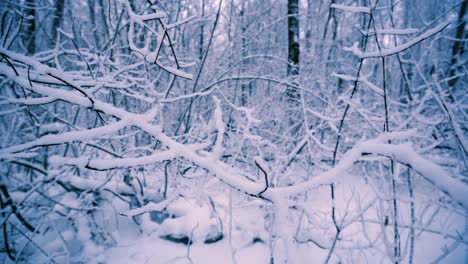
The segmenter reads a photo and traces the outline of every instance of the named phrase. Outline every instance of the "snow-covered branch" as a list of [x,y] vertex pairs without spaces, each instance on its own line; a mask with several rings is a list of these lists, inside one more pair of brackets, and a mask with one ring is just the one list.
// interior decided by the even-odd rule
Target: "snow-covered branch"
[[351,6],[339,4],[331,4],[330,7],[331,8],[353,13],[361,13],[370,14],[371,12],[370,8],[362,6]]
[[344,48],[345,51],[350,51],[355,55],[362,59],[384,57],[394,55],[399,53],[435,35],[443,30],[451,24],[449,22],[445,22],[440,24],[435,27],[412,39],[403,44],[401,44],[395,47],[386,49],[382,49],[379,51],[362,52],[358,47],[358,43],[356,43],[351,47]]

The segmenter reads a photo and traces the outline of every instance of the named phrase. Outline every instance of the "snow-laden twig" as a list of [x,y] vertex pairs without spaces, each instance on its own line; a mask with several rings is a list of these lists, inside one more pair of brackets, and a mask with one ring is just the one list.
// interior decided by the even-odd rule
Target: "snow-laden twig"
[[69,143],[77,141],[83,141],[91,139],[104,135],[113,133],[125,127],[126,122],[121,121],[116,123],[96,128],[80,131],[73,131],[67,132],[60,134],[50,135],[46,135],[34,140],[22,144],[9,147],[8,148],[0,149],[0,155],[6,155],[6,153],[14,153],[22,151],[36,147],[44,146],[48,146],[60,144]]
[[357,144],[343,156],[336,166],[320,175],[312,177],[309,181],[291,186],[274,188],[267,191],[263,196],[268,197],[269,192],[279,192],[284,196],[288,196],[304,192],[314,187],[321,185],[330,184],[340,180],[345,175],[347,170],[351,169],[354,163],[360,159],[362,155],[372,154],[386,156],[404,164],[409,166],[463,207],[468,209],[468,185],[457,180],[441,167],[424,158],[419,154],[408,144],[391,144],[385,143],[391,140],[400,140],[416,135],[416,129],[403,132],[382,133],[378,138],[359,143]]
[[359,30],[362,35],[369,36],[376,35],[374,34],[381,35],[409,35],[414,34],[419,32],[419,29],[413,28],[398,29],[396,28],[388,28],[364,31],[356,25],[355,27]]
[[339,4],[331,4],[330,7],[331,8],[337,9],[348,12],[355,13],[363,13],[370,14],[371,11],[369,7],[359,6],[350,6]]
[[138,208],[132,209],[128,211],[119,213],[122,215],[130,217],[137,216],[148,212],[155,211],[160,211],[164,210],[167,206],[177,198],[177,196],[174,196],[170,197],[165,200],[158,203],[150,202],[143,206]]
[[53,156],[49,158],[49,162],[54,165],[71,165],[85,168],[95,170],[110,170],[120,168],[128,168],[145,165],[157,163],[164,161],[173,159],[175,156],[173,152],[169,150],[166,151],[158,152],[151,155],[139,157],[129,158],[102,159],[92,159],[88,160],[87,158],[74,158],[57,156]]
[[360,76],[357,80],[355,76],[346,75],[344,74],[332,73],[332,77],[333,76],[340,79],[350,81],[358,81],[363,83],[373,91],[379,95],[382,96],[384,95],[383,89],[374,84],[369,81],[365,77],[361,76]]
[[125,2],[125,4],[126,8],[131,19],[135,20],[141,23],[141,22],[153,20],[163,18],[166,16],[164,12],[157,12],[141,15],[139,15],[133,12],[129,1],[127,0]]
[[195,19],[197,17],[195,16],[191,16],[189,17],[184,19],[171,24],[166,25],[166,30],[169,30],[175,28],[179,26],[187,23]]
[[[385,143],[389,140],[405,140],[415,135],[415,130],[402,132],[383,133],[376,139],[360,143],[346,153],[335,167],[302,183],[286,187],[269,188],[261,195],[268,200],[274,193],[278,192],[285,196],[301,193],[320,185],[333,183],[346,173],[363,154],[374,154],[388,156],[410,166],[464,207],[468,208],[468,198],[463,194],[468,192],[468,187],[449,175],[444,169],[423,158],[408,145],[396,145]],[[251,181],[246,178],[243,172],[220,160],[208,153],[200,154],[197,148],[180,143],[163,133],[160,126],[152,124],[154,114],[134,114],[95,99],[94,109],[123,120],[151,135],[157,139],[173,153],[171,157],[182,157],[208,170],[217,178],[229,186],[251,196],[257,196],[265,188],[264,184]],[[0,64],[0,71],[19,84],[43,96],[51,96],[70,103],[84,107],[90,107],[89,101],[79,93],[72,91],[66,91],[35,85],[32,88],[26,78],[22,76],[16,76],[13,70],[4,64]]]
[[439,96],[434,96],[441,107],[447,116],[454,130],[456,136],[462,147],[465,152],[466,153],[463,154],[468,155],[468,143],[466,142],[465,135],[457,122],[454,118],[455,118],[455,116],[452,110],[444,98],[444,93],[441,86],[440,85],[436,76],[437,75],[432,75],[435,85],[437,91]]
[[3,159],[8,159],[25,158],[33,158],[39,154],[35,152],[27,153],[2,153],[0,149],[0,160]]
[[[160,19],[166,16],[164,13],[158,12],[142,15],[138,15],[134,13],[130,4],[127,0],[126,2],[126,8],[130,18],[128,34],[128,42],[131,50],[135,51],[135,54],[149,63],[154,63],[164,70],[176,76],[187,79],[192,79],[193,75],[183,71],[179,69],[179,64],[176,68],[166,65],[164,65],[159,59],[160,52],[164,41],[164,39],[167,35],[166,30],[168,29],[164,28],[164,33],[159,34],[146,24],[145,21]],[[134,34],[135,32],[135,24],[145,27],[148,31],[145,37],[145,42],[143,47],[139,48],[134,42],[135,38]],[[151,52],[150,48],[153,38],[156,43],[156,47]]]
[[397,54],[435,35],[443,30],[451,24],[448,22],[444,22],[435,27],[412,39],[405,43],[392,48],[384,49],[379,51],[363,52],[359,50],[357,41],[352,47],[343,48],[346,51],[352,52],[355,55],[362,59],[371,58],[376,58],[389,56]]

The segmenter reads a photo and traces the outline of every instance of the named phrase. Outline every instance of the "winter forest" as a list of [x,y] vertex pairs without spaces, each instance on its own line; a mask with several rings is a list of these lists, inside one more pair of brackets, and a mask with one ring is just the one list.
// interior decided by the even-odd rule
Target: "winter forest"
[[310,263],[468,263],[468,93],[467,42],[468,0],[34,0],[1,0],[0,9],[0,263],[12,263]]

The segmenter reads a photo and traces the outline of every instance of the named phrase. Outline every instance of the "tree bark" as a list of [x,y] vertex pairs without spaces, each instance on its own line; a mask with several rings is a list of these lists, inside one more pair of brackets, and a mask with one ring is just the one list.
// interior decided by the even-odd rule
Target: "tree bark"
[[[456,71],[457,65],[464,52],[464,43],[460,40],[464,38],[466,23],[464,17],[466,13],[468,5],[468,0],[464,0],[461,5],[460,8],[458,20],[458,25],[456,33],[456,39],[453,46],[452,51],[452,55],[450,68],[450,72],[449,76],[453,76],[456,75]],[[453,79],[450,79],[448,83],[450,87],[454,87],[458,81],[458,77],[454,77]]]
[[[239,14],[241,26],[241,38],[242,60],[242,64],[241,69],[242,75],[244,75],[246,70],[247,64],[246,66],[247,48],[246,38],[247,39],[246,33],[247,29],[246,30],[247,21],[245,17],[246,1],[244,1],[241,6],[241,9]],[[241,81],[241,97],[240,95],[241,102],[241,106],[246,106],[247,104],[247,84],[243,81]]]
[[35,0],[27,0],[26,3],[27,5],[26,14],[29,19],[28,18],[29,23],[28,23],[25,36],[24,41],[27,47],[27,51],[30,55],[34,54],[36,49],[35,40],[35,32],[36,28],[35,22],[36,18],[35,7]]
[[[53,19],[51,35],[51,39],[53,42],[57,42],[58,38],[58,30],[61,26],[63,16],[65,1],[63,0],[58,0],[56,1],[55,10],[55,15]],[[59,43],[52,43],[56,45]]]
[[293,76],[298,75],[299,71],[299,58],[300,54],[299,33],[299,17],[298,19],[299,11],[299,0],[288,0],[288,7],[287,5],[288,13],[288,63],[289,61],[288,67],[288,71],[287,69],[288,76]]
[[[199,60],[202,60],[203,58],[203,53],[204,35],[204,22],[203,20],[200,26],[199,44]],[[200,17],[204,19],[205,13],[204,14],[205,6],[205,0],[201,0],[201,13]]]
[[[298,76],[299,72],[300,49],[299,38],[299,0],[288,0],[288,7],[287,5],[288,13],[288,58],[287,75],[290,77]],[[290,106],[295,106],[299,105],[300,94],[295,88],[289,87],[286,90],[287,100]],[[294,123],[291,117],[290,119],[290,123]]]

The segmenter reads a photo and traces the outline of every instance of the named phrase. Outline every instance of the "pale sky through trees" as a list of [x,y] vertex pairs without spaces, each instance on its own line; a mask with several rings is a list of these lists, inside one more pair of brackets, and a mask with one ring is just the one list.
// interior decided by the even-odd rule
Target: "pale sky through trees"
[[135,0],[3,0],[0,5],[0,263],[322,263],[468,263],[468,160],[467,17],[468,0],[195,0]]

